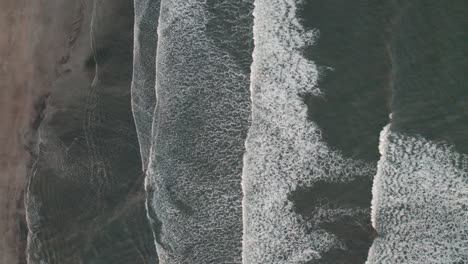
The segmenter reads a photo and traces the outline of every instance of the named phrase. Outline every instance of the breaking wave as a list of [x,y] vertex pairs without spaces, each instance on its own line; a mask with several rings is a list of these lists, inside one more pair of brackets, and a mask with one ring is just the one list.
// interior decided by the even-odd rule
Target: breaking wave
[[391,131],[390,124],[381,132],[380,145],[381,158],[378,165],[378,171],[374,180],[372,208],[372,223],[379,234],[369,252],[367,264],[404,263],[464,263],[468,257],[468,245],[466,239],[468,231],[468,213],[466,209],[466,205],[468,194],[468,155],[456,153],[453,147],[435,143],[418,136],[411,136],[401,133]]

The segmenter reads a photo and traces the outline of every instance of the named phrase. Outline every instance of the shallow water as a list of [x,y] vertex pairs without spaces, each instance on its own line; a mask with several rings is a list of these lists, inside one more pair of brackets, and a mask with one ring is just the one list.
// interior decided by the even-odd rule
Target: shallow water
[[143,173],[141,167],[138,144],[130,103],[130,87],[132,64],[133,11],[131,1],[113,1],[87,2],[82,4],[77,20],[82,22],[75,30],[78,34],[74,43],[70,42],[68,55],[61,62],[62,73],[56,79],[47,100],[39,130],[38,150],[28,185],[26,197],[27,217],[29,231],[28,242],[28,263],[156,263],[157,259],[152,236],[146,217],[144,205]]

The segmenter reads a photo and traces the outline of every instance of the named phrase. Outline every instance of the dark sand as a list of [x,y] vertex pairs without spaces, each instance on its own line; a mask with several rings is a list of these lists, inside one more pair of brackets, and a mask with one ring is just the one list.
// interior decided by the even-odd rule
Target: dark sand
[[16,0],[6,0],[0,2],[0,29],[2,33],[0,40],[0,186],[0,262],[10,264],[25,263],[26,231],[25,214],[23,198],[32,154],[34,155],[37,138],[36,130],[42,118],[41,114],[47,94],[50,92],[52,83],[60,72],[60,61],[67,51],[67,44],[74,35],[75,21],[79,6],[76,2],[54,0],[45,2]]
[[81,24],[78,34],[61,64],[63,71],[55,81],[48,99],[44,119],[40,126],[40,147],[37,154],[38,158],[33,168],[35,172],[30,181],[26,202],[30,225],[29,260],[34,263],[45,261],[49,263],[157,263],[152,233],[147,222],[144,204],[143,176],[136,133],[130,105],[130,88],[132,72],[133,36],[133,0],[84,2],[74,15]]
[[[147,222],[144,207],[143,177],[130,104],[130,85],[132,66],[133,32],[133,2],[129,0],[115,1],[100,1],[94,10],[92,0],[80,1],[58,0],[29,3],[17,0],[0,2],[0,28],[4,33],[0,39],[0,113],[2,121],[0,125],[0,153],[1,157],[0,176],[0,263],[14,264],[19,263],[38,263],[42,260],[51,263],[157,263],[152,235]],[[28,220],[31,241],[28,254],[26,252],[26,215]],[[92,22],[93,11],[96,18]]]

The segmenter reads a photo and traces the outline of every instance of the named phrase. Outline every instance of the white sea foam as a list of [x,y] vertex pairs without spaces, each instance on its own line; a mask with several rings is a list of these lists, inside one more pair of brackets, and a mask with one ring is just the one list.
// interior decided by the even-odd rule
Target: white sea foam
[[372,208],[372,220],[378,234],[369,252],[367,264],[422,263],[427,264],[464,263],[468,258],[468,212],[466,208],[468,200],[468,156],[456,152],[452,147],[435,143],[418,136],[411,136],[394,132],[387,126],[381,134],[380,143],[381,158],[378,165],[378,171],[374,180]]
[[[193,0],[161,0],[161,11],[158,29],[158,39],[156,61],[156,82],[157,104],[153,124],[152,144],[145,188],[148,192],[148,208],[150,220],[161,225],[155,229],[157,251],[160,263],[241,263],[242,220],[241,211],[242,190],[240,186],[245,137],[247,132],[250,106],[248,76],[228,53],[215,44],[207,28],[211,18],[219,14],[207,10],[208,2]],[[227,10],[238,10],[243,8],[248,16],[250,9],[244,5],[250,1],[227,1],[217,1],[214,9],[228,6]],[[240,24],[236,27],[251,27],[250,23]],[[228,37],[221,34],[218,38],[225,41]]]
[[[316,65],[301,55],[301,50],[305,45],[313,43],[318,31],[305,31],[296,17],[297,6],[301,1],[291,0],[256,0],[254,12],[254,34],[255,46],[253,57],[251,80],[252,123],[246,142],[246,153],[244,159],[243,182],[243,219],[244,223],[243,246],[243,263],[304,263],[310,260],[319,259],[323,253],[334,247],[340,246],[340,241],[333,235],[317,227],[317,223],[307,222],[294,212],[292,203],[287,196],[299,186],[311,186],[318,181],[338,182],[375,172],[375,168],[364,163],[344,158],[337,152],[329,149],[321,138],[321,133],[316,124],[309,121],[307,117],[307,108],[300,95],[307,93],[320,96],[321,92],[317,87],[318,70]],[[336,217],[351,214],[351,210],[317,208],[317,213],[330,220]]]

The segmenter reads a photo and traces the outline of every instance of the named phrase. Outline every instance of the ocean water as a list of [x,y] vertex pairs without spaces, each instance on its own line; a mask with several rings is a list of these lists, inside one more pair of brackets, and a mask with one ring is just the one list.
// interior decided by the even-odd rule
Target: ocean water
[[[250,116],[249,81],[249,50],[251,39],[251,14],[252,1],[218,1],[173,0],[161,1],[156,56],[156,73],[155,84],[157,103],[153,118],[152,141],[145,185],[147,192],[147,210],[153,229],[160,263],[241,263],[242,223],[242,212],[241,208],[242,192],[241,188],[242,156],[244,152],[244,144]],[[245,46],[245,51],[236,49]]]
[[466,237],[468,230],[466,199],[468,192],[468,172],[467,155],[468,93],[466,69],[468,65],[466,42],[468,38],[466,30],[468,7],[462,0],[445,3],[437,1],[394,1],[395,14],[392,20],[392,56],[393,60],[392,75],[393,84],[392,95],[392,116],[390,124],[382,131],[380,141],[380,158],[377,174],[374,179],[372,217],[378,235],[369,253],[368,263],[465,263],[468,258],[467,252],[468,248]]
[[[318,88],[323,92],[323,96],[311,96],[306,93],[303,97],[308,109],[308,119],[316,123],[327,146],[340,153],[345,157],[364,162],[375,169],[380,156],[378,152],[378,134],[389,121],[392,90],[392,55],[390,49],[391,33],[391,23],[393,8],[391,1],[351,1],[333,0],[331,1],[302,1],[298,15],[304,27],[310,30],[314,28],[320,32],[315,43],[304,48],[303,53],[306,58],[315,62],[319,68]],[[354,175],[359,179],[337,184],[331,183],[302,188],[295,192],[295,197],[305,197],[296,201],[299,213],[310,219],[314,214],[315,199],[328,200],[336,207],[350,208],[363,212],[353,217],[342,217],[327,220],[321,225],[343,241],[343,247],[331,249],[321,257],[317,263],[364,263],[369,248],[376,234],[370,224],[371,183],[376,171],[363,175]]]
[[25,197],[28,229],[28,263],[103,263],[263,263],[308,264],[465,263],[468,258],[466,198],[468,194],[468,44],[468,4],[462,0],[445,1],[361,0],[132,0],[104,1],[87,0],[74,3],[78,19],[73,24],[68,51],[57,69],[59,73],[38,120],[38,146]]
[[[466,241],[458,234],[466,232],[465,210],[460,199],[466,196],[467,172],[463,154],[466,150],[467,99],[466,76],[461,69],[466,69],[466,35],[462,29],[466,24],[466,3],[375,1],[294,1],[267,3],[255,1],[254,46],[251,85],[253,108],[243,174],[244,202],[244,263],[365,263],[373,238],[378,237],[367,263],[459,263],[465,259]],[[396,150],[389,150],[392,154],[378,152],[380,130],[390,121],[390,129],[410,138],[406,144],[399,142]],[[402,156],[400,160],[422,159],[417,167],[438,164],[416,173],[408,164],[398,172],[390,173],[380,168],[395,165],[385,157],[407,151],[412,157]],[[387,235],[381,228],[374,231],[370,224],[371,185],[378,166],[378,177],[396,184],[381,186],[374,182],[374,226],[390,228],[397,234]],[[437,229],[440,220],[424,211],[416,213],[415,207],[418,203],[426,210],[445,202],[448,206],[439,214],[452,219]],[[442,197],[429,197],[436,194],[418,186],[422,174],[427,183],[444,190],[459,189]],[[403,226],[414,219],[427,224],[426,231],[410,236]],[[394,210],[392,201],[379,202],[392,192],[408,203],[408,208]],[[400,252],[399,241],[418,247],[413,251]],[[398,219],[400,214],[411,214],[415,209],[415,217]],[[407,174],[406,187],[397,179]],[[442,144],[440,152],[436,152],[434,145]],[[445,245],[437,244],[437,239],[449,242]],[[437,256],[424,253],[436,249]],[[439,157],[437,153],[445,152],[448,157]],[[411,197],[416,193],[426,198]],[[442,180],[440,174],[447,176],[446,181]],[[398,241],[393,235],[402,235]],[[422,144],[428,150],[420,150]],[[403,221],[396,225],[395,219]],[[414,230],[418,227],[408,223]],[[428,202],[422,205],[419,199]],[[438,235],[427,236],[431,232]]]
[[[346,156],[340,151],[329,146],[325,140],[319,124],[311,120],[309,110],[304,98],[326,98],[327,90],[320,88],[320,78],[322,67],[312,60],[305,57],[304,50],[309,46],[320,42],[320,31],[316,28],[306,31],[299,18],[299,1],[256,1],[254,13],[254,35],[255,45],[251,76],[252,122],[246,144],[246,151],[243,176],[244,206],[244,230],[243,259],[244,263],[321,263],[334,260],[327,259],[329,254],[342,254],[341,251],[354,251],[330,224],[345,219],[360,219],[370,211],[358,199],[349,203],[338,204],[337,191],[350,194],[345,185],[356,188],[357,182],[365,184],[375,172],[375,165],[368,161]],[[355,191],[363,190],[358,187]]]
[[[407,143],[428,140],[450,144],[443,148],[455,151],[462,150],[465,137],[459,131],[443,137],[430,136],[427,130],[410,130],[412,126],[423,126],[425,115],[434,116],[430,111],[424,110],[429,100],[408,96],[426,94],[432,88],[403,85],[413,77],[420,78],[411,71],[401,74],[401,70],[421,52],[422,63],[426,59],[426,50],[440,57],[451,56],[436,48],[417,47],[435,34],[412,20],[442,8],[435,2],[426,6],[416,1],[406,3],[395,1],[266,1],[258,0],[244,5],[225,2],[162,2],[156,57],[156,90],[157,104],[153,122],[150,156],[146,185],[148,196],[147,210],[152,223],[160,261],[164,263],[226,261],[249,263],[365,263],[384,263],[395,242],[377,228],[391,224],[389,216],[380,217],[392,203],[380,205],[379,195],[393,190],[391,185],[379,187],[377,179],[386,177],[382,170],[386,154],[379,150],[379,135],[388,122],[394,131],[415,138]],[[454,82],[444,90],[444,97],[463,96],[461,74],[455,73]],[[218,133],[225,123],[220,118],[236,118],[237,133],[225,137]],[[463,99],[452,113],[462,132],[466,111]],[[457,14],[460,21],[444,16],[437,18],[461,31],[462,14]],[[237,91],[233,87],[242,87],[243,97],[225,103],[223,96]],[[465,176],[463,166],[454,173],[455,183]],[[458,35],[452,41],[458,48],[464,37]],[[242,243],[239,242],[239,217],[242,217]],[[393,257],[399,261],[410,258],[393,252]],[[429,97],[444,108],[442,97]],[[414,156],[419,156],[419,143],[414,143]],[[242,180],[242,195],[238,190],[240,168]],[[244,150],[241,144],[245,140],[243,163],[238,162]],[[218,188],[224,193],[225,197],[216,196]],[[430,76],[443,83],[443,76]],[[228,231],[216,228],[227,228],[226,223],[233,224]],[[464,54],[462,49],[450,51],[456,54]],[[368,258],[368,251],[376,237],[376,241]],[[466,68],[463,61],[457,61],[461,69]],[[371,225],[371,199],[374,219]],[[427,180],[431,182],[432,172],[428,172]],[[440,112],[439,118],[451,119]],[[249,21],[253,9],[253,26]],[[238,206],[242,196],[242,213]],[[217,171],[223,167],[223,178]],[[222,187],[227,181],[232,188]],[[217,90],[209,89],[215,82]],[[412,109],[413,113],[398,114]],[[252,25],[253,35],[247,35]],[[230,206],[237,209],[227,213]],[[410,53],[402,55],[400,49]],[[426,61],[424,65],[437,65]],[[210,229],[217,232],[201,232]]]
[[468,11],[466,1],[452,1],[447,4],[437,1],[428,1],[424,3],[417,1],[395,1],[396,14],[393,20],[393,27],[392,50],[395,66],[392,74],[394,82],[392,106],[393,119],[391,128],[396,131],[420,135],[427,139],[438,142],[444,142],[454,146],[456,151],[462,153],[468,153],[468,140],[466,133],[468,126],[467,100],[468,94],[466,70],[468,66],[468,48],[465,44],[468,40],[468,34],[465,29],[468,25],[466,18]]
[[391,34],[391,20],[393,12],[391,1],[373,1],[365,0],[351,1],[337,0],[325,1],[302,1],[298,15],[304,27],[310,30],[318,30],[319,34],[315,43],[304,48],[304,56],[318,65],[320,72],[318,87],[323,91],[324,95],[319,97],[304,95],[308,110],[310,119],[318,124],[324,139],[329,146],[340,151],[348,157],[375,162],[379,159],[378,147],[378,136],[383,126],[387,125],[390,112],[392,81],[392,56],[390,48]]

